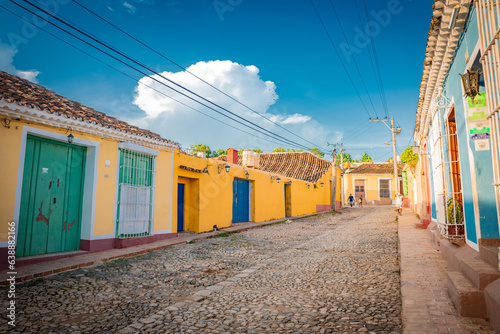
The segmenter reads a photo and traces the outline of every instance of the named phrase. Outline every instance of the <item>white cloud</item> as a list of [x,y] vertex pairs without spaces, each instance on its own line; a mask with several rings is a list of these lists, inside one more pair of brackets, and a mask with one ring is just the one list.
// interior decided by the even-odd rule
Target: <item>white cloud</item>
[[297,113],[289,116],[273,115],[270,118],[272,121],[283,125],[290,124],[302,124],[307,122],[311,120],[311,117],[306,115],[302,115]]
[[18,70],[13,64],[14,57],[17,52],[15,48],[5,44],[0,41],[0,70],[16,75],[20,77],[28,80],[34,83],[37,83],[37,77],[40,72],[36,70]]
[[123,5],[129,12],[130,13],[135,13],[137,9],[131,4],[125,1],[123,4]]
[[[177,89],[182,90],[160,76],[162,76],[179,84],[223,107],[265,128],[297,142],[305,142],[264,119],[244,106],[229,98],[185,71],[181,72],[165,72],[149,77],[143,77],[136,88],[134,102],[145,113],[145,117],[140,119],[128,119],[127,121],[152,130],[166,138],[178,141],[185,145],[201,142],[210,145],[212,149],[230,147],[243,148],[259,146],[263,149],[271,149],[277,146],[287,146],[283,143],[270,143],[267,136],[257,133],[258,138],[233,129],[215,121],[167,97],[163,93],[216,118],[251,133],[255,132],[222,116],[207,108],[194,102],[164,86],[159,81]],[[300,114],[275,113],[272,109],[278,98],[275,84],[271,81],[265,81],[260,77],[258,68],[252,65],[246,66],[234,62],[218,61],[199,62],[187,68],[187,70],[264,116],[311,141],[325,142],[328,130],[309,116]],[[214,109],[221,110],[212,105]],[[304,143],[310,148],[310,144]]]

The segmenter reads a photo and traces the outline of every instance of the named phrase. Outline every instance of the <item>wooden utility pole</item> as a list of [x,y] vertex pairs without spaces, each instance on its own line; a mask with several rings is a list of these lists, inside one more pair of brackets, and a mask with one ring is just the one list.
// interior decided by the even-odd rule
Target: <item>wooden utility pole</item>
[[336,186],[337,180],[336,161],[336,151],[335,146],[332,150],[332,157],[333,155],[332,162],[332,207],[332,211],[336,212]]
[[[380,121],[384,123],[391,131],[392,135],[393,153],[394,175],[394,190],[395,194],[394,199],[399,192],[398,181],[397,160],[396,141],[396,139],[395,135],[400,133],[401,129],[399,128],[396,130],[394,126],[394,118],[392,118],[388,119],[387,117],[383,119],[378,119],[378,116],[375,120],[369,119],[370,122],[375,121]],[[391,126],[389,127],[385,122],[390,120],[391,122]]]

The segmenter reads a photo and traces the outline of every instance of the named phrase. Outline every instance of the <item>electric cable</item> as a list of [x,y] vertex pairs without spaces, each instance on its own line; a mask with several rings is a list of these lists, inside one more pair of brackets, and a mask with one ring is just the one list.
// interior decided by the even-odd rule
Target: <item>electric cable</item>
[[[261,139],[261,138],[256,135],[236,127],[223,121],[216,118],[205,113],[182,102],[148,85],[138,81],[137,79],[113,66],[101,60],[80,48],[70,43],[55,35],[41,27],[38,26],[36,27],[62,42],[71,47],[77,50],[99,62],[104,65],[109,67],[114,70],[120,73],[134,81],[155,91],[174,101],[191,109],[209,118],[221,123],[234,129],[255,137]],[[0,4],[0,8],[5,10],[26,22],[30,23],[27,19],[13,12],[1,5]],[[268,141],[275,144],[281,145],[281,143],[266,139]]]
[[104,18],[98,14],[82,4],[76,0],[71,0],[76,4],[93,15],[100,19],[127,36],[148,49],[171,63],[181,69],[185,72],[191,75],[224,95],[249,110],[270,122],[276,125],[284,130],[305,141],[311,144],[316,147],[320,148],[322,147],[300,136],[268,118],[263,115],[240,101],[237,99],[211,84],[202,78],[191,72],[184,67],[148,45],[140,40]]
[[343,35],[345,41],[349,49],[351,55],[353,59],[355,66],[367,95],[375,114],[377,118],[378,116],[376,109],[369,93],[365,82],[362,75],[355,56],[347,39],[347,37],[342,24],[336,10],[332,0],[329,0],[336,19]]
[[386,117],[388,117],[389,119],[388,107],[386,98],[385,93],[382,76],[380,68],[380,65],[377,54],[375,44],[373,33],[371,26],[370,21],[367,4],[366,0],[363,0],[367,22],[367,26],[368,26],[372,43],[371,43],[376,66],[379,78],[381,90],[382,92],[383,100],[382,102],[385,108],[386,113]]
[[[10,0],[14,4],[38,17],[66,33],[86,44],[103,53],[121,63],[145,76],[149,77],[160,84],[186,97],[191,100],[200,104],[238,123],[262,134],[290,145],[292,143],[297,146],[306,149],[309,147],[297,143],[287,139],[261,127],[245,119],[240,116],[230,112],[229,113],[233,114],[237,117],[244,120],[249,123],[270,133],[270,134],[263,132],[226,115],[219,111],[173,88],[153,77],[148,75],[142,71],[123,61],[83,39],[64,29],[27,8]],[[50,14],[39,7],[30,3],[29,1],[25,0],[24,1],[53,17],[63,23],[78,31],[77,29]],[[137,61],[131,60],[133,62],[138,63]],[[88,36],[88,34],[83,33],[83,34]]]
[[334,44],[330,34],[327,29],[312,0],[309,0],[322,26],[325,31],[332,46],[333,47],[336,54],[341,63],[343,68],[349,79],[349,80],[353,87],[365,110],[369,117],[371,117],[371,116],[358,90],[343,61],[341,57],[339,52]]
[[[166,77],[160,74],[148,67],[106,43],[104,43],[78,28],[69,23],[67,23],[43,9],[28,0],[22,0],[25,2],[36,8],[72,29],[98,43],[130,61],[135,64],[155,74],[201,99],[211,104],[252,125],[260,129],[269,133],[275,137],[279,137],[290,145],[290,143],[299,147],[308,148],[307,146],[297,143],[262,127],[244,118],[215,103]],[[93,47],[125,65],[132,68],[132,66],[121,60],[100,49],[94,45],[72,34],[30,10],[17,3],[12,0],[9,1],[37,16],[67,33],[71,34],[75,38]],[[150,76],[143,72],[138,70],[142,74],[151,78],[152,79],[174,91],[212,110],[217,112],[215,109],[174,88],[173,88],[151,76]],[[261,131],[254,129],[252,130],[265,134]],[[239,123],[243,125],[240,121]]]

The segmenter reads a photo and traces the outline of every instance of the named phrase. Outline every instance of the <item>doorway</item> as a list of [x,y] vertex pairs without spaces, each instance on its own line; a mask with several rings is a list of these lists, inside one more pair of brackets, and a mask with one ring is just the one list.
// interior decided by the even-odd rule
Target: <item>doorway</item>
[[18,238],[16,249],[16,256],[28,256],[76,250],[80,249],[82,206],[86,152],[87,148],[28,135],[26,143],[26,151],[22,183]]

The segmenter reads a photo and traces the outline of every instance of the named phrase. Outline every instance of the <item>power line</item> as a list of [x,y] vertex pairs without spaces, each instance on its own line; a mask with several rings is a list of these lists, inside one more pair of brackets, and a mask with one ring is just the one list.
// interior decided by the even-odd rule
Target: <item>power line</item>
[[347,39],[347,37],[342,24],[340,20],[332,0],[328,1],[330,2],[331,6],[342,33],[345,41],[348,46],[351,55],[352,55],[354,63],[362,83],[372,107],[374,111],[376,116],[378,117],[378,115],[376,109],[369,93],[366,85],[355,57],[350,45]]
[[[63,21],[50,13],[27,0],[23,0],[25,2],[49,15],[60,22],[74,30],[100,44],[137,65],[153,73],[170,82],[194,95],[211,104],[252,125],[272,135],[272,138],[279,137],[290,145],[290,143],[299,147],[307,148],[306,146],[295,142],[275,133],[260,126],[248,120],[205,98],[183,86],[167,78],[139,62],[116,49],[106,43],[102,42],[85,32],[77,28],[71,24]],[[9,1],[13,3],[35,15],[76,38],[103,53],[131,68],[152,79],[166,87],[208,108],[221,114],[223,114],[215,109],[172,87],[141,71],[121,60],[100,49],[94,45],[78,37],[64,29],[58,26],[30,10],[16,3],[12,0]],[[263,132],[252,128],[252,129],[265,135],[271,136]],[[233,121],[237,121],[235,119],[231,118]],[[237,122],[243,125],[245,125],[238,121]]]
[[[155,91],[174,101],[191,109],[209,118],[221,123],[234,129],[255,137],[261,139],[256,135],[241,129],[207,114],[180,101],[148,85],[138,81],[137,79],[113,66],[103,61],[92,55],[80,48],[70,43],[55,35],[41,27],[38,26],[38,28],[48,34],[71,47],[81,52],[99,62],[105,65],[129,78],[134,81]],[[25,18],[0,5],[0,9],[1,8],[5,10],[26,22],[32,23]],[[281,143],[267,139],[265,140],[276,144],[281,145]]]
[[184,71],[189,74],[193,76],[237,103],[256,114],[268,121],[276,125],[284,130],[305,141],[311,144],[316,147],[320,148],[320,146],[300,136],[268,118],[263,115],[235,98],[196,75],[163,54],[149,46],[135,37],[125,31],[88,8],[75,0],[71,0],[76,4],[87,11],[105,22],[124,34],[145,47],[156,54],[160,56]]
[[327,29],[312,0],[309,0],[322,26],[325,31],[332,46],[338,58],[354,89],[364,108],[369,117],[371,117],[371,116],[363,100],[362,99],[360,94],[352,78],[347,70],[347,69],[341,57],[339,52],[334,44],[330,34]]
[[[371,50],[368,46],[368,52],[371,65],[376,84],[379,91],[379,95],[382,103],[382,107],[384,108],[386,118],[388,116],[383,103],[384,100],[378,77],[375,68],[375,66]],[[363,26],[363,20],[362,20],[358,4],[357,5],[357,0],[353,0],[356,8],[357,15],[361,26]]]
[[383,99],[382,102],[385,108],[386,116],[386,117],[390,116],[388,114],[388,109],[383,82],[380,66],[376,50],[374,38],[373,33],[371,26],[370,21],[367,4],[366,0],[363,0],[367,22],[367,25],[369,29],[374,58],[380,83],[381,90]]
[[[79,37],[41,16],[27,8],[10,0],[11,2],[45,21],[57,28],[88,45],[121,63],[145,76],[149,77],[160,84],[184,96],[189,99],[206,107],[240,124],[260,133],[288,144],[292,143],[297,146],[308,149],[305,145],[302,145],[283,137],[263,128],[256,124],[219,106],[222,109],[256,127],[270,133],[270,134],[261,131],[239,121],[185,94],[149,75],[118,58]],[[86,33],[61,20],[53,15],[26,0],[23,0],[26,2],[64,24],[93,40],[124,57],[156,74],[156,72],[146,67],[138,62],[107,45]],[[181,86],[185,90],[189,91],[189,90]],[[167,81],[172,81],[166,78],[165,78]]]

